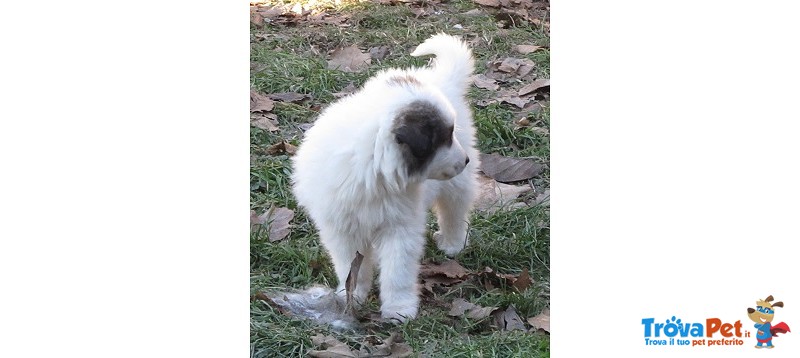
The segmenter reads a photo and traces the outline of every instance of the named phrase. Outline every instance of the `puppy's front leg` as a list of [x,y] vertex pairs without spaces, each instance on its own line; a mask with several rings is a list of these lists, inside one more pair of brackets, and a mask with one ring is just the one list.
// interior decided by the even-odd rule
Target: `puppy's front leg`
[[379,278],[380,282],[381,314],[384,319],[395,319],[402,322],[415,317],[418,311],[419,299],[419,294],[417,282],[419,270],[419,264],[424,248],[424,236],[420,233],[403,228],[397,228],[393,230],[388,230],[380,237],[376,248],[380,271]]
[[364,257],[359,270],[357,283],[355,292],[353,292],[356,304],[362,304],[366,299],[372,284],[374,258],[372,248],[368,246],[363,246],[361,242],[350,238],[346,235],[337,233],[332,230],[323,230],[320,231],[321,235],[321,241],[329,253],[338,279],[338,285],[336,291],[337,295],[343,298],[346,298],[346,280],[351,270],[351,264],[357,252],[361,252]]

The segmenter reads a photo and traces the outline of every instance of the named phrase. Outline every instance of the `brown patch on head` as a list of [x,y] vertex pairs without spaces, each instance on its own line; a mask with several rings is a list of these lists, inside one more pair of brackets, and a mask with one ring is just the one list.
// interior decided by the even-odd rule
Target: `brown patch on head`
[[395,118],[392,133],[394,133],[396,142],[400,145],[403,157],[407,167],[409,175],[420,173],[434,157],[438,149],[444,146],[448,147],[452,145],[453,125],[447,122],[438,108],[430,102],[418,100],[406,106]]
[[393,76],[388,79],[388,83],[391,85],[409,86],[413,86],[418,87],[422,85],[420,81],[414,77],[410,75],[396,75],[398,76]]

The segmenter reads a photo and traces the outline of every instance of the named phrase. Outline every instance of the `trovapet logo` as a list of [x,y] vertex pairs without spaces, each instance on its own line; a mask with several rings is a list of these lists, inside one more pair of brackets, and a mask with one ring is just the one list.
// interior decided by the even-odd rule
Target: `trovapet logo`
[[749,337],[750,332],[742,330],[742,323],[738,320],[732,323],[723,322],[720,318],[708,318],[702,322],[685,322],[673,315],[663,323],[657,323],[654,318],[645,318],[641,320],[644,327],[644,344],[649,345],[677,345],[686,346],[743,345],[745,341],[740,338]]
[[774,298],[770,295],[765,299],[756,301],[756,308],[747,308],[747,317],[754,322],[755,334],[746,328],[740,320],[725,320],[718,318],[706,318],[705,320],[688,322],[674,316],[662,321],[658,321],[654,318],[643,318],[641,322],[644,335],[644,344],[650,346],[703,346],[708,347],[717,346],[744,346],[746,340],[752,340],[756,343],[755,348],[774,348],[772,340],[780,334],[791,332],[789,326],[783,322],[773,324],[776,307],[785,307],[782,301],[773,302]]

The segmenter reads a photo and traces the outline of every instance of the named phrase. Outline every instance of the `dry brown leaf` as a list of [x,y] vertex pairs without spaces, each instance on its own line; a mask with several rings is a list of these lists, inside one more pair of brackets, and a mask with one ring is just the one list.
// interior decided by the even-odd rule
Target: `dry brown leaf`
[[483,283],[484,287],[489,290],[499,287],[504,287],[506,288],[513,287],[519,291],[524,290],[532,284],[532,281],[526,267],[520,274],[508,274],[498,273],[487,266],[484,270],[477,275],[479,281]]
[[500,4],[500,0],[474,0],[474,2],[480,5],[494,7],[500,7],[501,3]]
[[251,90],[250,95],[250,112],[267,112],[271,111],[274,107],[274,103],[271,99],[266,96],[262,95],[254,90]]
[[549,131],[547,128],[539,127],[530,127],[531,131],[540,135],[547,136],[549,135]]
[[268,94],[269,98],[277,101],[286,102],[292,102],[290,103],[300,102],[309,97],[308,95],[296,93],[297,92],[284,92],[282,93],[278,93]]
[[251,126],[252,126],[267,130],[271,132],[274,132],[279,130],[276,119],[277,119],[277,115],[270,113],[255,113],[251,115]]
[[413,350],[408,344],[403,342],[403,336],[396,332],[393,333],[381,343],[371,348],[368,343],[363,344],[364,348],[360,349],[361,357],[378,357],[401,358],[408,357],[413,354]]
[[512,104],[522,109],[523,108],[533,99],[529,98],[524,98],[517,96],[512,96],[508,97],[502,97],[499,99],[501,103],[502,102]]
[[389,46],[385,46],[373,47],[369,49],[369,53],[371,58],[377,60],[381,60],[388,56],[390,52],[389,50]]
[[352,46],[336,49],[331,54],[331,58],[328,62],[328,68],[333,69],[337,69],[346,72],[361,72],[367,68],[368,68],[371,63],[371,57],[369,53],[363,53],[356,45],[350,45]]
[[532,326],[531,332],[532,332],[538,329],[544,330],[545,332],[550,333],[550,312],[549,308],[545,308],[541,313],[536,316],[528,318],[527,322]]
[[434,287],[439,286],[451,286],[455,284],[463,281],[463,279],[457,278],[451,278],[441,275],[434,275],[436,276],[425,277],[421,278],[422,285],[426,290],[430,292],[434,292]]
[[481,153],[481,170],[489,177],[497,181],[506,183],[520,181],[529,179],[541,174],[544,168],[541,164],[537,163],[530,159],[515,158],[507,157],[495,154],[485,154]]
[[260,28],[261,26],[262,28],[264,24],[264,20],[263,16],[258,13],[251,13],[251,23],[256,26]]
[[523,96],[540,90],[545,91],[549,91],[550,83],[550,79],[537,79],[531,83],[522,87],[518,92],[519,96]]
[[420,275],[423,277],[431,277],[437,275],[443,275],[449,278],[464,278],[470,273],[455,260],[450,259],[440,264],[423,264],[420,269]]
[[516,311],[515,307],[511,305],[505,310],[499,310],[494,313],[495,321],[498,327],[503,331],[509,331],[518,330],[527,331],[526,327]]
[[520,292],[525,291],[533,282],[530,276],[528,268],[526,266],[522,271],[513,283],[513,288],[514,287]]
[[318,348],[323,348],[319,350],[309,350],[308,355],[312,357],[327,358],[331,358],[350,357],[355,358],[360,357],[358,353],[351,350],[349,346],[339,341],[335,338],[331,336],[323,336],[319,334],[312,336],[312,343]]
[[271,7],[259,7],[257,11],[258,15],[259,15],[265,19],[273,20],[283,15],[288,13],[288,9],[284,6],[273,6]]
[[481,16],[485,14],[486,13],[479,9],[473,9],[466,12],[460,14],[462,15],[467,16]]
[[277,155],[282,154],[293,155],[297,152],[297,147],[285,141],[280,142],[275,144],[271,146],[266,149],[266,155]]
[[515,121],[514,122],[515,126],[514,129],[516,130],[521,128],[526,127],[530,125],[530,120],[529,120],[525,117],[523,117]]
[[542,192],[537,194],[533,201],[529,204],[533,206],[538,205],[542,205],[547,206],[549,205],[550,193],[550,188],[546,189]]
[[524,77],[525,76],[532,71],[535,67],[535,63],[532,61],[527,59],[523,59],[522,61],[521,59],[520,65],[517,71],[517,75],[520,77]]
[[499,87],[495,79],[489,78],[483,74],[480,74],[473,76],[473,82],[476,87],[494,91],[496,91]]
[[287,208],[273,206],[261,215],[255,217],[255,212],[251,210],[251,230],[255,229],[257,224],[262,226],[266,224],[269,228],[269,241],[274,242],[283,239],[290,233],[290,222],[294,215],[294,211]]
[[528,54],[536,51],[542,48],[541,46],[531,45],[516,45],[514,48],[518,53],[523,54]]
[[509,77],[515,77],[520,78],[525,76],[531,72],[536,66],[534,62],[528,59],[523,58],[523,59],[509,57],[502,60],[496,60],[489,63],[489,71],[486,73],[487,77],[494,78],[501,80],[504,80]]
[[360,252],[356,251],[356,254],[354,258],[351,262],[350,270],[346,279],[345,285],[346,293],[346,306],[348,311],[352,312],[353,308],[355,307],[354,303],[353,298],[354,293],[357,286],[358,275],[364,256]]
[[503,60],[499,65],[497,69],[503,72],[511,73],[515,73],[519,68],[522,63],[520,59],[510,57]]
[[550,30],[550,24],[549,22],[540,20],[540,19],[533,18],[529,20],[531,21],[530,22],[535,25],[543,28],[548,31]]
[[493,313],[498,307],[484,307],[470,303],[462,298],[457,298],[452,302],[451,309],[447,315],[456,317],[465,315],[469,318],[474,319],[482,319],[487,317]]
[[479,192],[475,202],[475,208],[480,211],[491,213],[501,209],[512,209],[519,206],[524,206],[527,204],[521,203],[514,203],[519,196],[533,190],[529,185],[522,185],[518,186],[501,183],[494,180],[486,176],[482,175],[478,177],[479,188]]

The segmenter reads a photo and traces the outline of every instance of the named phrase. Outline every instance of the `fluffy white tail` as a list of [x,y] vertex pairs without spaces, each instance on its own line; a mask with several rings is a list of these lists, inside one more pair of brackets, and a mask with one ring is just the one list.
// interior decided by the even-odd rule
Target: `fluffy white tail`
[[436,57],[432,66],[434,70],[435,76],[442,86],[455,91],[458,94],[463,94],[468,84],[474,68],[474,62],[471,49],[462,41],[457,37],[441,33],[431,37],[418,46],[410,55],[414,56],[435,55]]

